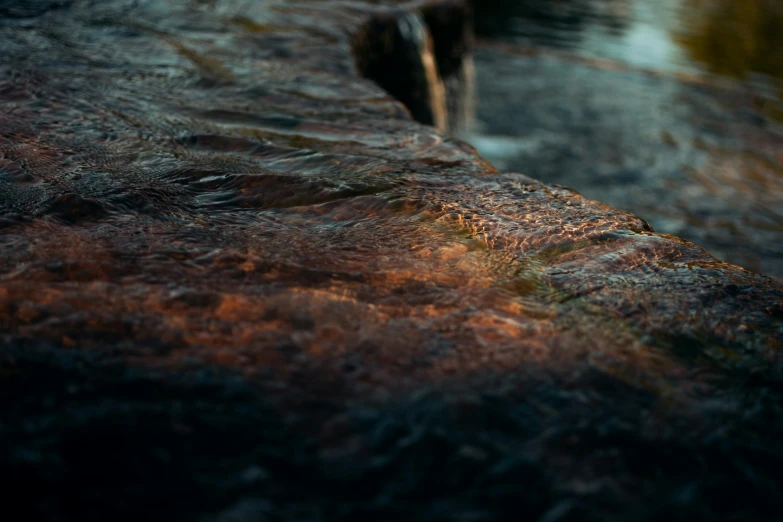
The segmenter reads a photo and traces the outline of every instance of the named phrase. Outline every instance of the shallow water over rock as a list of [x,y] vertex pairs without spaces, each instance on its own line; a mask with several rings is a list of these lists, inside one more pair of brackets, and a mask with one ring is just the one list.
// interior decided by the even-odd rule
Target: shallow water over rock
[[[763,514],[780,507],[783,288],[773,280],[712,258],[703,248],[676,237],[652,232],[644,219],[516,173],[500,173],[469,145],[414,122],[400,104],[357,73],[354,33],[374,16],[395,16],[392,8],[421,9],[421,3],[87,1],[38,3],[0,19],[0,338],[1,466],[14,475],[9,512],[22,507],[38,520],[170,520],[484,520],[531,519],[630,520],[667,518],[672,511],[713,519]],[[726,505],[729,489],[749,504]],[[40,501],[23,501],[32,490]]]

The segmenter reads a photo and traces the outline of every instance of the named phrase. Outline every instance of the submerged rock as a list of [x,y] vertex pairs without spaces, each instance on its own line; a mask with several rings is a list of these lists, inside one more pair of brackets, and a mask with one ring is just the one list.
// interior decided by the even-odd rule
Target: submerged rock
[[[424,2],[74,1],[0,19],[0,362],[2,466],[11,476],[9,513],[23,507],[31,520],[557,520],[760,519],[781,508],[783,289],[776,281],[715,260],[697,245],[655,232],[640,218],[521,174],[500,174],[468,145],[413,121],[401,104],[359,73],[356,32],[376,21],[421,11],[417,21],[437,20]],[[455,57],[434,57],[441,69]],[[441,27],[428,37],[452,34]]]

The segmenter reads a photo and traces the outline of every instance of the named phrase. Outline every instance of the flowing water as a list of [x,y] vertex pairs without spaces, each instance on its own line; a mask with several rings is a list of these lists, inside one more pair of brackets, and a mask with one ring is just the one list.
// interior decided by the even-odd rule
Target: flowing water
[[[217,522],[248,520],[348,522],[381,520],[490,522],[504,520],[574,521],[771,520],[763,515],[783,512],[783,284],[717,260],[692,243],[654,232],[635,215],[517,173],[500,173],[466,144],[413,121],[401,103],[360,73],[361,56],[395,56],[421,84],[420,98],[435,107],[433,60],[443,81],[447,114],[466,112],[448,96],[471,68],[454,49],[448,4],[344,0],[0,0],[0,468],[15,479],[3,489],[6,511],[44,522],[170,520]],[[657,207],[672,209],[665,222],[699,231],[682,208],[708,221],[716,212],[753,238],[736,243],[773,249],[781,225],[775,190],[777,123],[754,103],[742,83],[618,58],[600,62],[569,47],[538,47],[510,35],[478,52],[483,92],[480,114],[488,129],[474,140],[504,168],[515,167],[545,179],[569,172],[590,182],[584,192],[632,208],[659,226]],[[585,19],[606,49],[626,50],[621,35],[636,33],[596,15]],[[618,198],[634,189],[648,198],[649,212]],[[366,71],[394,86],[394,77],[368,59]],[[382,30],[357,39],[368,23]],[[739,175],[757,165],[757,177]],[[564,37],[591,34],[567,29]]]
[[[383,347],[406,356],[405,380],[416,374],[428,379],[430,367],[411,355],[410,347],[462,343],[469,348],[430,353],[440,369],[454,363],[464,375],[487,360],[486,350],[515,363],[569,346],[569,355],[606,351],[625,361],[628,345],[677,344],[670,337],[679,334],[706,348],[727,343],[763,345],[778,341],[779,289],[772,281],[713,259],[697,246],[655,233],[638,217],[520,174],[501,174],[465,144],[412,121],[401,105],[356,72],[357,28],[372,18],[352,3],[162,2],[45,2],[30,8],[0,8],[0,228],[0,330],[60,344],[103,347],[109,337],[122,345],[160,343],[173,352],[258,368],[242,351],[249,344],[265,347],[264,366],[277,359],[276,342],[309,347],[319,365],[327,358],[353,357],[369,341],[374,348],[366,356],[385,358]],[[518,169],[548,181],[560,181],[621,207],[631,208],[662,230],[682,233],[726,257],[734,253],[777,266],[781,221],[776,184],[779,133],[772,118],[738,103],[748,95],[737,81],[724,87],[705,74],[688,76],[676,67],[652,69],[617,59],[601,62],[563,46],[580,33],[570,27],[543,52],[511,34],[504,44],[486,44],[478,52],[482,94],[479,112],[487,131],[473,140],[504,169]],[[418,44],[401,46],[401,62],[421,65],[420,79],[432,75],[419,51],[432,42],[441,74],[446,70],[437,32],[430,43],[418,16],[393,14],[376,7],[376,20],[393,20],[390,34],[407,34]],[[608,32],[599,49],[627,49],[609,43],[632,31],[595,14],[582,23]],[[442,90],[467,67],[455,62]],[[428,26],[437,27],[438,13],[423,12]],[[741,176],[750,164],[757,168],[755,177]],[[552,355],[552,365],[561,366],[565,355]],[[751,257],[754,248],[767,248],[765,256]],[[648,364],[635,354],[626,364]],[[640,205],[622,198],[639,193]]]
[[584,195],[633,212],[649,222],[656,231],[678,235],[707,248],[716,257],[783,280],[783,3],[776,0],[529,0],[524,2],[490,1],[477,4],[479,43],[475,58],[478,84],[477,123],[469,140],[501,170],[520,171],[542,181],[570,186]]

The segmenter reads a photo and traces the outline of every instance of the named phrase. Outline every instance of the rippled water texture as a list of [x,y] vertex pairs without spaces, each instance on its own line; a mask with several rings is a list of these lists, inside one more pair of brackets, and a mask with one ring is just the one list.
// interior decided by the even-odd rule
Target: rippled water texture
[[675,234],[702,245],[719,258],[783,280],[783,36],[783,4],[775,0],[575,0],[566,2],[531,1],[519,2],[490,1],[479,5],[479,28],[486,36],[476,56],[479,98],[477,135],[470,138],[480,151],[502,169],[518,170],[543,181],[570,186],[585,195],[631,211],[648,221],[656,231]]
[[[774,288],[762,278],[718,262],[701,249],[676,238],[650,234],[647,223],[632,215],[518,174],[499,174],[466,144],[442,138],[435,130],[409,121],[400,106],[370,82],[356,78],[347,37],[363,18],[349,8],[333,9],[317,1],[306,10],[286,2],[245,10],[245,4],[150,3],[54,4],[35,18],[23,12],[3,19],[4,67],[2,126],[2,294],[8,331],[60,343],[101,346],[109,339],[123,346],[154,341],[173,352],[239,363],[272,357],[249,354],[238,347],[294,343],[318,366],[334,358],[361,357],[386,361],[385,351],[418,345],[419,356],[407,353],[392,365],[381,365],[371,379],[380,379],[401,364],[408,379],[456,366],[462,373],[481,366],[548,357],[552,348],[588,329],[610,352],[634,343],[671,335],[674,318],[709,306],[713,314],[681,326],[687,335],[772,336],[776,328],[762,315],[744,316],[753,294]],[[745,288],[738,298],[722,287]],[[531,349],[505,351],[522,343]]]
[[[8,514],[24,509],[30,520],[97,522],[129,520],[452,521],[536,520],[637,521],[762,519],[762,513],[780,512],[783,426],[783,286],[767,277],[715,259],[699,245],[654,231],[638,216],[521,174],[500,172],[467,144],[414,121],[402,105],[357,72],[355,32],[373,17],[414,16],[423,36],[419,3],[304,1],[43,0],[29,3],[0,2],[0,467],[15,479],[4,490]],[[698,121],[701,146],[688,145],[690,127],[665,125],[664,94],[652,88],[646,114],[669,134],[669,160],[703,154],[733,176],[731,141],[708,133],[718,109],[711,88],[632,70],[609,71],[627,83],[611,82],[572,54],[515,58],[507,52],[495,68],[552,70],[525,76],[526,95],[560,77],[564,89],[604,81],[605,90],[662,82],[675,92],[689,89],[708,118]],[[656,161],[649,153],[627,155],[650,131],[630,113],[622,133],[599,106],[589,117],[615,128],[615,147],[592,147],[590,140],[570,144],[584,173],[601,172],[614,152],[638,162]],[[775,155],[771,134],[758,131],[754,154]],[[759,194],[775,233],[774,189]],[[723,130],[757,125],[725,116]],[[662,200],[680,192],[656,188],[664,176],[650,183]],[[528,138],[545,144],[550,135],[539,129]],[[498,52],[482,49],[485,68]],[[568,156],[550,154],[553,170]],[[513,77],[495,75],[499,88]],[[696,157],[693,176],[705,171]]]

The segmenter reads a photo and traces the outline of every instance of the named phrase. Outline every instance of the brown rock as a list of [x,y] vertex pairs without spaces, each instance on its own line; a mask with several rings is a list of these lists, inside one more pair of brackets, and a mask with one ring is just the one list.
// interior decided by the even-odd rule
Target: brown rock
[[[24,508],[27,520],[628,520],[682,518],[759,520],[781,506],[783,288],[772,280],[715,260],[703,249],[675,237],[656,234],[638,217],[518,174],[499,174],[469,146],[413,121],[395,100],[359,73],[353,53],[358,29],[409,14],[419,21],[445,20],[415,2],[90,2],[50,2],[0,21],[0,309],[1,468],[11,475],[8,512]],[[441,27],[426,34],[436,53],[447,30]],[[248,467],[263,469],[263,480],[247,480]]]

